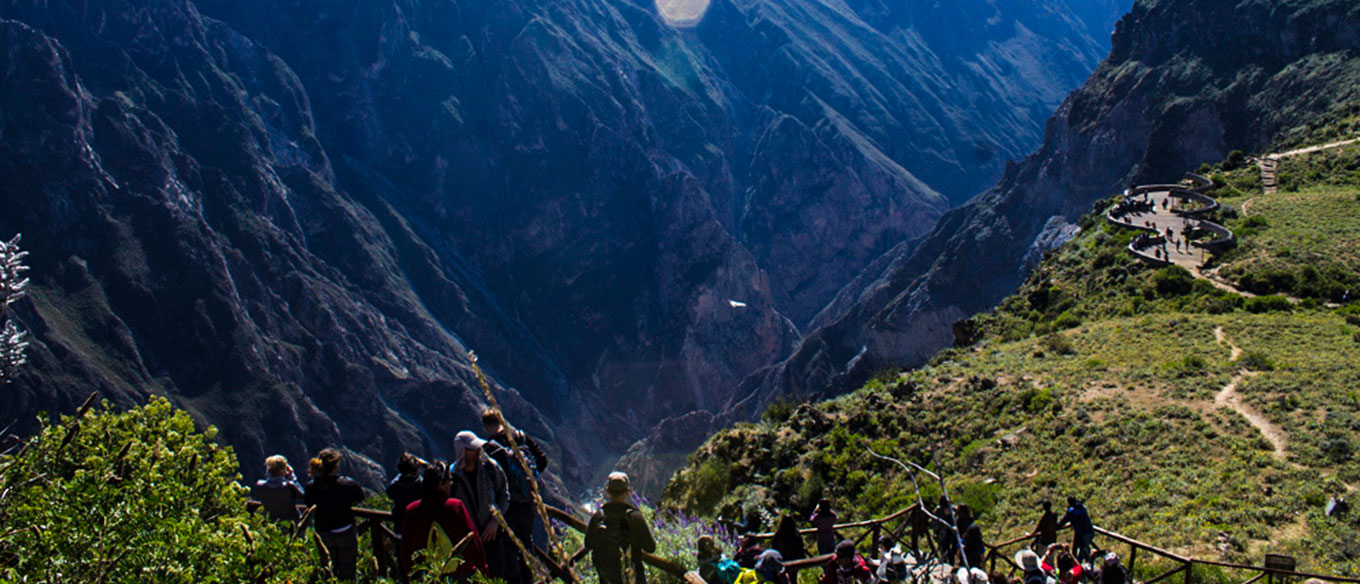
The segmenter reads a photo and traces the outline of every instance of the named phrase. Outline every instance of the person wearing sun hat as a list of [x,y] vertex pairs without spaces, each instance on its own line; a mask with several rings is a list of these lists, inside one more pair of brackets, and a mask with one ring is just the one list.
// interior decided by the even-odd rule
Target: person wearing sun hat
[[1015,563],[1022,569],[1022,584],[1053,584],[1054,580],[1050,578],[1043,568],[1042,561],[1038,554],[1029,549],[1023,549],[1018,552],[1015,557]]
[[[644,516],[631,502],[631,491],[629,477],[625,473],[615,471],[608,476],[604,490],[609,500],[593,513],[586,529],[584,547],[590,551],[600,584],[646,584],[646,573],[642,552],[650,553],[656,551],[656,544]],[[625,571],[625,560],[630,556],[629,569]]]
[[493,507],[502,513],[507,509],[509,501],[508,482],[503,470],[482,450],[487,442],[470,431],[461,431],[455,437],[451,495],[464,503],[473,519],[485,548],[490,576],[510,582],[520,582],[519,555],[514,545],[503,532],[492,511]]

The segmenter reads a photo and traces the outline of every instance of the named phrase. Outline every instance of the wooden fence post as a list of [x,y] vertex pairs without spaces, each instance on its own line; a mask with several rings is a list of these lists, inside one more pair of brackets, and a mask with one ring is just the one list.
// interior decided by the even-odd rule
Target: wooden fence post
[[389,565],[387,553],[386,536],[379,521],[375,520],[369,520],[369,526],[374,556],[376,560],[378,577],[386,577],[389,572]]
[[1192,584],[1193,568],[1195,562],[1187,562],[1185,566],[1185,573],[1184,584]]

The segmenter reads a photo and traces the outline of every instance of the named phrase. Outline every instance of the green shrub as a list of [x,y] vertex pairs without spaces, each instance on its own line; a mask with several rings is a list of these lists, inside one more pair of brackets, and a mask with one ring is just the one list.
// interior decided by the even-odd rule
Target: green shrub
[[1152,281],[1157,294],[1162,297],[1183,295],[1192,291],[1195,284],[1195,277],[1182,267],[1173,265],[1157,270],[1152,277]]
[[1242,365],[1251,370],[1256,371],[1269,371],[1274,370],[1275,366],[1269,356],[1262,352],[1258,351],[1249,351],[1241,359]]
[[731,472],[728,464],[718,460],[711,459],[704,462],[694,471],[690,491],[690,507],[706,513],[712,511],[728,492]]
[[21,453],[3,458],[0,524],[0,581],[139,582],[171,583],[308,581],[316,564],[303,540],[292,538],[282,527],[246,510],[244,487],[237,484],[237,462],[230,449],[213,444],[214,428],[199,434],[189,416],[160,397],[152,397],[148,405],[118,414],[107,409],[46,425]]
[[1060,330],[1074,328],[1081,325],[1082,321],[1081,318],[1069,311],[1064,311],[1054,321],[1054,327]]
[[791,416],[799,403],[786,398],[779,398],[772,402],[766,409],[761,419],[769,423],[778,424],[787,421]]
[[1286,297],[1278,295],[1267,295],[1247,299],[1244,304],[1244,308],[1250,313],[1287,312],[1292,311],[1293,306]]
[[1043,350],[1059,355],[1070,355],[1076,352],[1070,340],[1063,335],[1056,333],[1050,333],[1044,336],[1040,344]]

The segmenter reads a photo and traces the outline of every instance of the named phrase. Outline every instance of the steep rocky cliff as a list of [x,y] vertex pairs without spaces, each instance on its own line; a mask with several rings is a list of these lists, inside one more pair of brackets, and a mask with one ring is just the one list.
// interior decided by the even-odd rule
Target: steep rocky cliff
[[733,412],[748,417],[778,397],[841,393],[886,370],[916,365],[953,341],[952,323],[989,308],[1014,289],[1042,252],[1063,242],[1075,219],[1097,199],[1120,191],[1131,182],[1176,181],[1186,169],[1222,159],[1229,150],[1261,151],[1275,134],[1360,93],[1360,5],[1338,0],[1213,2],[1143,0],[1117,24],[1111,53],[1088,82],[1068,97],[1047,126],[1044,144],[1022,163],[1009,167],[999,185],[945,215],[928,236],[913,245],[903,244],[876,261],[853,286],[849,286],[816,318],[817,325],[788,360],[749,378]]
[[164,392],[224,433],[249,465],[275,450],[297,457],[326,444],[344,444],[364,460],[370,475],[406,448],[445,454],[450,434],[473,424],[472,406],[482,401],[468,366],[471,349],[479,353],[515,420],[559,449],[568,483],[577,483],[668,416],[722,408],[745,376],[788,356],[809,320],[872,260],[902,241],[924,235],[946,207],[997,177],[1004,161],[1036,145],[1040,120],[1094,66],[1121,2],[963,2],[907,9],[873,2],[715,1],[693,29],[670,28],[649,4],[535,1],[153,2],[0,2],[0,139],[0,233],[22,232],[32,254],[34,293],[18,315],[34,333],[33,363],[1,398],[7,418],[68,409],[92,388],[123,404]]

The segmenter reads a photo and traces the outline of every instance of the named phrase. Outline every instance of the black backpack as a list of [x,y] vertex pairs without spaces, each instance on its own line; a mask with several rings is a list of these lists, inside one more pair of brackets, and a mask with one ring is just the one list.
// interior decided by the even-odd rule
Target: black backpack
[[[512,454],[512,450],[507,446],[495,441],[489,441],[487,448],[488,455],[500,465],[506,476],[509,494],[512,501],[526,501],[531,499],[532,493],[531,479],[526,474],[522,464]],[[522,432],[516,436],[516,441],[520,454],[528,464],[532,473],[532,480],[536,480],[539,474],[535,458],[526,445],[527,438]]]
[[614,519],[602,509],[596,511],[590,526],[595,528],[596,532],[620,554],[632,545],[632,539],[630,535],[630,520],[634,514],[639,512],[634,508],[629,507],[625,512],[614,516]]

